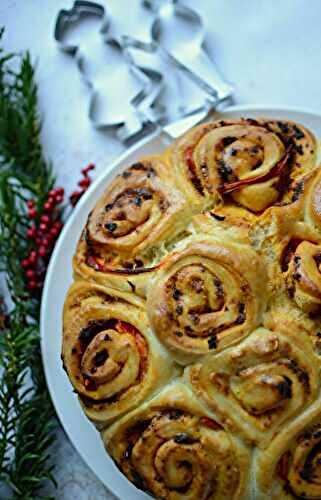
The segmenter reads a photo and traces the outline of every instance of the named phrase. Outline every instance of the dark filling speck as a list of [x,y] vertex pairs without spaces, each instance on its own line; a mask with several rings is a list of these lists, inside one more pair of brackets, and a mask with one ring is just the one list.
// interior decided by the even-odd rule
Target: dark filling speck
[[183,412],[181,410],[175,409],[176,410],[171,410],[169,414],[169,419],[172,420],[176,420],[182,417],[183,416]]
[[217,347],[217,338],[216,336],[212,336],[208,338],[208,346],[210,350],[218,348]]
[[113,232],[116,230],[117,226],[117,224],[113,222],[108,222],[110,223],[106,223],[104,226],[108,231],[112,233]]
[[181,305],[177,305],[176,309],[176,313],[177,315],[181,315],[183,312],[183,306]]
[[174,439],[175,443],[180,444],[192,444],[196,442],[196,440],[192,437],[190,436],[186,433],[179,433],[181,434],[177,434]]
[[229,182],[230,178],[230,177],[232,174],[233,173],[231,167],[226,164],[223,160],[219,160],[218,163],[218,172],[223,182]]
[[143,188],[135,190],[138,197],[142,197],[145,201],[146,200],[152,199],[153,195],[152,194],[149,190]]
[[287,134],[289,133],[289,128],[288,124],[284,123],[280,121],[278,122],[277,123],[277,124],[282,133]]
[[223,221],[225,220],[225,216],[223,216],[216,214],[212,212],[210,212],[210,215],[214,218],[219,221]]
[[236,138],[234,137],[226,137],[222,139],[222,143],[224,147],[226,147],[230,145],[231,144],[236,141]]
[[300,128],[296,125],[294,125],[293,128],[293,132],[295,139],[299,140],[303,138],[304,138],[304,134]]
[[139,207],[142,205],[142,198],[137,196],[137,197],[134,198],[134,204]]
[[173,296],[174,300],[179,300],[179,298],[180,298],[182,294],[180,290],[176,288],[175,288],[173,292]]
[[243,303],[239,303],[238,310],[239,308],[239,313],[237,318],[236,319],[236,324],[242,324],[245,320],[246,319],[245,312],[245,304]]
[[293,202],[298,200],[303,190],[304,184],[302,180],[295,185],[293,192],[292,199],[291,201]]
[[106,349],[102,349],[102,350],[96,353],[94,357],[93,362],[96,367],[102,366],[108,358],[109,356],[108,352]]
[[280,395],[283,399],[290,399],[292,396],[292,381],[288,377],[284,376],[284,381],[277,385],[277,389]]
[[116,321],[114,320],[96,320],[98,321],[91,320],[87,325],[87,326],[82,329],[78,337],[81,343],[85,343],[86,344],[90,342],[93,338],[96,335],[102,331],[105,330],[114,328]]

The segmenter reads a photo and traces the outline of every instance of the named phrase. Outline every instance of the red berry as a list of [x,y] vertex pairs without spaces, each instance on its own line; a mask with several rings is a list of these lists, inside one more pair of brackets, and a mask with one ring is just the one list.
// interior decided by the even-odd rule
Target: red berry
[[34,218],[37,216],[37,210],[36,212],[35,208],[29,208],[28,210],[28,214],[29,218],[33,219]]
[[35,202],[34,204],[34,200],[28,200],[27,203],[27,207],[30,208],[34,208]]
[[63,195],[57,195],[55,198],[56,204],[60,204],[63,200]]
[[95,169],[95,165],[93,164],[89,164],[89,165],[82,169],[81,171],[83,175],[85,175],[90,171],[94,169]]
[[58,228],[53,227],[53,228],[50,229],[50,233],[49,233],[51,237],[56,238],[58,235],[60,231]]
[[27,288],[31,290],[35,290],[33,289],[37,288],[37,282],[34,280],[30,280],[27,285]]
[[64,196],[64,188],[60,187],[55,189],[57,190],[56,191],[57,195]]
[[47,224],[49,224],[50,220],[50,217],[47,215],[45,214],[41,216],[40,219],[41,222]]
[[82,195],[83,195],[84,191],[75,191],[70,195],[69,199],[72,206],[75,206],[78,202]]
[[29,267],[30,263],[29,259],[23,259],[21,262],[21,266],[25,269]]
[[84,178],[80,181],[78,183],[79,186],[83,188],[88,188],[91,182],[91,180],[87,177]]
[[47,248],[45,246],[41,245],[40,244],[40,248],[39,246],[38,252],[41,257],[45,257],[47,253]]
[[53,225],[53,228],[57,228],[58,232],[59,231],[62,229],[63,225],[63,223],[59,221],[55,221]]
[[57,194],[57,190],[55,189],[53,189],[49,191],[48,196],[48,200],[51,196],[51,198],[55,198],[56,194]]
[[35,278],[36,275],[34,270],[30,269],[29,268],[26,272],[26,277],[31,280]]
[[48,225],[44,223],[41,223],[39,226],[40,231],[44,232],[48,229]]
[[37,255],[36,251],[32,250],[29,256],[29,265],[34,265],[37,261]]
[[50,201],[51,202],[47,201],[44,205],[43,207],[46,212],[51,212],[53,208],[53,203]]
[[37,231],[35,226],[34,225],[30,227],[27,231],[27,233],[26,233],[28,238],[32,239],[36,237]]
[[42,246],[46,248],[48,248],[49,244],[50,243],[48,238],[43,238],[42,241]]
[[41,238],[40,236],[36,238],[35,241],[36,245],[40,245],[42,242],[42,236]]

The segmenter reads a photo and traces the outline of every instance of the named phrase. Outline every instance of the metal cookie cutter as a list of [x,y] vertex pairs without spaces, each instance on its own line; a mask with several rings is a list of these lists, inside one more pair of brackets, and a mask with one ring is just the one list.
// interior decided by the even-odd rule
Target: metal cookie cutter
[[155,19],[152,25],[151,32],[152,39],[161,46],[168,56],[174,60],[176,64],[186,72],[190,78],[194,80],[209,96],[216,103],[227,99],[233,94],[233,87],[222,79],[214,63],[209,57],[203,48],[205,35],[205,28],[203,20],[199,14],[190,8],[180,3],[176,0],[143,0],[144,5],[152,9],[155,13]]
[[[152,39],[148,42],[139,40],[117,31],[111,24],[111,16],[101,4],[83,0],[76,0],[72,9],[59,11],[55,29],[55,38],[62,50],[73,55],[82,76],[90,89],[89,118],[96,128],[105,128],[115,131],[118,138],[124,142],[132,141],[148,133],[157,127],[172,137],[183,131],[182,124],[182,117],[188,129],[202,119],[221,102],[232,94],[232,88],[221,79],[202,47],[205,32],[201,18],[195,12],[173,0],[143,0],[142,5],[150,7],[156,15],[151,28]],[[189,88],[185,99],[182,75],[194,86],[194,94],[197,100],[190,99],[191,93]],[[86,33],[81,32],[79,41],[77,28],[87,24]],[[94,28],[88,31],[88,20],[94,21]],[[166,94],[172,97],[170,104],[163,99]]]
[[[109,35],[110,19],[103,5],[83,0],[76,0],[71,10],[60,10],[57,18],[54,35],[62,50],[70,54],[74,57],[82,77],[90,89],[89,119],[96,128],[103,128],[115,130],[118,137],[124,141],[138,133],[151,120],[145,112],[151,105],[160,91],[163,84],[163,79],[160,73],[149,68],[142,69],[134,63],[127,50],[130,43],[124,41],[123,36],[116,37]],[[85,37],[81,32],[79,42],[77,37],[83,21],[86,21],[87,28]],[[88,27],[88,20],[93,26]]]

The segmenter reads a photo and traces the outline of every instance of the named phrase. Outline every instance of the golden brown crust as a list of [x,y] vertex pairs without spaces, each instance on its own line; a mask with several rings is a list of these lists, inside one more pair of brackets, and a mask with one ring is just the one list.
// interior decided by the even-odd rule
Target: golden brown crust
[[137,288],[139,293],[143,295],[144,283],[154,271],[159,261],[157,253],[162,245],[176,236],[187,224],[191,216],[190,209],[183,194],[174,187],[168,166],[158,157],[148,157],[132,165],[121,174],[117,176],[104,193],[89,216],[85,229],[79,242],[73,263],[75,275],[127,291],[132,291],[133,286]]
[[215,204],[221,196],[229,195],[233,200],[253,213],[259,213],[278,202],[290,199],[293,188],[292,181],[310,171],[316,163],[317,147],[314,136],[301,125],[286,121],[242,119],[213,122],[196,127],[186,134],[173,145],[169,154],[176,171],[179,184],[183,186],[191,201],[197,199],[200,205],[206,206]]
[[176,141],[160,156],[143,158],[114,179],[89,215],[73,260],[75,281],[67,296],[64,311],[64,333],[62,354],[64,366],[86,414],[101,431],[106,447],[120,469],[133,483],[160,499],[218,500],[321,499],[321,209],[321,167],[317,164],[320,148],[312,133],[299,123],[262,119],[218,120],[196,127]]
[[197,401],[191,392],[181,383],[175,382],[153,399],[125,417],[104,432],[102,436],[108,451],[126,476],[139,487],[162,499],[175,500],[182,498],[192,500],[197,498],[201,500],[246,499],[248,491],[248,479],[249,451],[238,441],[220,427]]
[[255,459],[254,468],[257,484],[258,498],[266,500],[270,499],[277,500],[282,498],[290,500],[297,499],[315,500],[320,499],[321,467],[320,469],[321,457],[320,447],[321,439],[321,401],[319,400],[281,432],[267,449],[262,453],[258,453]]
[[319,387],[319,361],[314,354],[308,334],[284,316],[280,315],[269,322],[269,329],[261,327],[256,330],[244,341],[237,346],[216,356],[209,356],[199,364],[188,369],[188,376],[193,388],[215,413],[221,423],[238,433],[255,445],[264,448],[284,426],[315,400]]
[[137,405],[162,384],[177,372],[167,354],[160,346],[150,331],[141,301],[133,296],[100,286],[78,281],[70,289],[64,306],[64,333],[62,351],[62,361],[75,390],[78,394],[84,410],[88,417],[99,427],[106,426],[117,417]]
[[251,247],[239,245],[227,240],[223,243],[211,238],[196,238],[191,240],[184,249],[169,256],[151,285],[151,289],[148,293],[147,310],[152,327],[159,338],[179,362],[186,363],[213,350],[218,351],[238,341],[245,336],[260,323],[266,297],[264,268],[260,268],[260,261]]

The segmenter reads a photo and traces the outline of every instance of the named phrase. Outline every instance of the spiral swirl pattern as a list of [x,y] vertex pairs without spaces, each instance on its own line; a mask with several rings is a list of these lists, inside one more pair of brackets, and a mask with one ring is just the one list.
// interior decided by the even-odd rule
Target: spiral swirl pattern
[[190,198],[202,200],[208,205],[217,202],[218,195],[224,196],[229,195],[233,200],[254,213],[258,213],[286,198],[291,190],[291,177],[309,171],[316,161],[316,146],[314,138],[308,130],[291,122],[244,119],[237,121],[229,120],[209,123],[193,129],[175,144],[171,151],[171,161],[175,165],[179,182],[183,184]]
[[260,268],[260,261],[252,249],[231,243],[222,244],[213,239],[207,239],[188,245],[185,249],[170,256],[159,274],[148,295],[147,308],[149,317],[154,330],[160,339],[178,361],[183,363],[214,350],[220,350],[248,334],[258,323],[263,304],[260,298],[265,292],[263,279],[258,280],[257,269],[261,269],[261,279],[265,271]]
[[294,498],[316,500],[321,498],[321,420],[320,403],[314,405],[301,417],[280,434],[264,454],[259,454],[255,462],[255,466],[257,474],[257,482],[262,498],[282,498],[291,500]]
[[147,157],[133,164],[112,181],[89,215],[73,260],[75,282],[70,289],[65,302],[62,358],[64,367],[85,412],[101,433],[106,449],[122,473],[135,485],[161,500],[240,500],[321,499],[321,317],[321,168],[317,163],[321,148],[313,134],[303,126],[293,122],[262,119],[236,119],[211,122],[196,127],[173,143],[162,155]]
[[321,305],[321,245],[306,241],[303,241],[299,243],[291,257],[285,277],[287,288],[290,295],[294,300],[298,306],[306,312],[311,313],[316,313],[320,311]]
[[119,467],[136,486],[149,492],[157,497],[172,500],[180,498],[191,499],[238,499],[243,498],[246,489],[244,467],[248,460],[247,450],[234,440],[212,419],[205,414],[186,387],[178,383],[162,393],[148,404],[108,429],[103,435],[107,448]]
[[124,285],[122,289],[131,291],[125,280],[129,277],[135,281],[136,276],[152,269],[155,263],[155,251],[169,236],[173,238],[188,221],[190,211],[183,195],[174,187],[168,174],[168,170],[162,161],[156,157],[151,157],[134,164],[115,179],[111,184],[88,217],[87,225],[80,240],[74,260],[74,269],[76,274],[86,279],[93,279],[103,284],[113,285],[121,282],[124,275]]
[[190,381],[195,390],[216,414],[220,415],[220,421],[258,446],[263,448],[286,422],[304,409],[316,396],[319,385],[318,380],[318,360],[314,355],[309,341],[300,330],[281,317],[276,320],[277,330],[273,331],[260,327],[238,346],[214,357],[210,356],[201,364],[189,369]]
[[[77,282],[71,288],[65,305],[64,326],[64,335],[62,355],[64,366],[73,385],[79,396],[87,415],[99,426],[107,424],[116,417],[135,405],[149,393],[154,390],[171,375],[175,373],[171,363],[164,352],[159,351],[157,343],[149,336],[146,320],[139,300],[133,300],[126,296],[96,285],[89,285],[84,282]],[[153,364],[156,356],[158,364]]]

